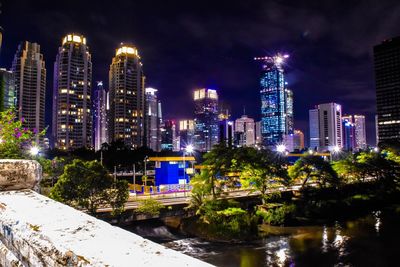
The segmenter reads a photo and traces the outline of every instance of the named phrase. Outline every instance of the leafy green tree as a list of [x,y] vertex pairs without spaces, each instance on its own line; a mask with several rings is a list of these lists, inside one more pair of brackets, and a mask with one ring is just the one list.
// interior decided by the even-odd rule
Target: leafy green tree
[[363,181],[366,175],[365,170],[362,165],[357,159],[357,154],[351,154],[346,157],[346,158],[333,162],[332,167],[341,178],[346,182]]
[[333,169],[330,163],[326,161],[321,157],[317,156],[307,155],[297,160],[294,165],[290,166],[288,170],[289,175],[294,182],[299,181],[302,183],[302,188],[304,188],[308,182],[313,182],[317,183],[321,187],[325,187],[328,185],[337,187],[340,183],[340,180],[337,174]]
[[58,201],[63,202],[76,208],[85,209],[91,214],[95,214],[99,207],[107,205],[111,205],[114,209],[121,210],[128,197],[128,186],[118,183],[116,187],[111,176],[110,176],[105,168],[97,161],[83,161],[79,159],[75,159],[71,164],[67,164],[64,169],[64,173],[60,176],[57,182],[50,192],[50,197]]
[[256,190],[260,191],[263,204],[266,204],[271,192],[269,191],[272,189],[288,185],[289,179],[286,167],[287,164],[283,158],[278,156],[271,151],[265,150],[257,151],[255,149],[249,153],[246,158],[242,160],[240,165],[241,173],[240,175],[242,186],[253,188]]

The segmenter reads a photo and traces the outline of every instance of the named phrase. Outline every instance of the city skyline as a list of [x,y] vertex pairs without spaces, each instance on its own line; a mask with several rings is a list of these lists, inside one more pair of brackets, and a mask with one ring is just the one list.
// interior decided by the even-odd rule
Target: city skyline
[[[366,115],[368,144],[374,144],[375,85],[373,79],[372,47],[383,40],[400,34],[394,27],[381,27],[389,23],[385,20],[371,28],[372,34],[360,33],[353,38],[345,38],[356,32],[357,28],[347,29],[340,34],[337,29],[328,29],[324,22],[336,18],[327,10],[333,6],[327,3],[324,8],[309,3],[299,7],[294,4],[253,2],[248,6],[233,2],[229,12],[219,2],[212,10],[208,10],[205,3],[190,7],[184,5],[158,6],[142,3],[134,3],[136,8],[152,16],[140,15],[136,18],[124,17],[125,12],[118,9],[122,22],[115,23],[111,19],[117,10],[101,4],[92,7],[83,2],[80,10],[73,9],[73,1],[63,5],[42,1],[33,4],[28,1],[15,1],[3,5],[1,23],[4,29],[2,54],[0,60],[0,66],[9,68],[12,56],[19,41],[29,40],[40,44],[46,61],[53,62],[61,37],[68,33],[78,32],[86,36],[91,45],[93,61],[93,81],[100,80],[107,81],[108,66],[115,47],[122,41],[130,41],[141,51],[148,85],[159,89],[163,107],[164,117],[174,119],[191,118],[191,108],[186,103],[194,89],[203,87],[218,88],[221,98],[231,105],[232,118],[239,118],[244,105],[248,107],[247,113],[257,121],[259,120],[258,81],[259,73],[258,66],[252,61],[253,57],[261,54],[272,55],[279,51],[290,52],[291,60],[287,70],[289,87],[294,93],[295,128],[300,128],[308,137],[308,110],[320,103],[335,102],[342,104],[345,113]],[[360,10],[365,10],[364,15],[373,18],[384,12],[394,15],[397,9],[391,9],[393,2],[388,1],[375,10],[373,3],[351,4],[347,6],[349,14],[338,20],[339,25],[345,25],[354,16],[360,16]],[[219,29],[212,29],[208,23],[199,21],[199,13],[214,21],[213,14],[222,21]],[[46,95],[51,95],[53,70],[48,68]],[[18,8],[19,13],[31,22],[28,26],[12,16]],[[299,9],[297,13],[284,24],[280,18]],[[225,33],[226,29],[233,26],[238,27],[237,35]],[[130,2],[118,1],[112,6],[120,6],[132,7]],[[244,11],[241,22],[235,21],[235,14],[240,10]],[[242,38],[249,25],[254,27],[247,38]],[[271,26],[259,29],[270,21],[280,21]],[[395,25],[397,20],[389,15],[388,19]],[[297,26],[296,20],[304,23],[304,28]],[[274,11],[276,18],[267,12],[268,8]],[[239,72],[244,79],[233,79]],[[345,7],[339,5],[333,8],[339,11]],[[210,38],[220,32],[220,38]],[[207,55],[207,60],[198,60]],[[45,117],[48,125],[51,118]],[[222,37],[229,39],[225,44]],[[87,13],[86,19],[80,19]],[[47,110],[52,107],[47,103]],[[308,97],[295,97],[299,95]]]

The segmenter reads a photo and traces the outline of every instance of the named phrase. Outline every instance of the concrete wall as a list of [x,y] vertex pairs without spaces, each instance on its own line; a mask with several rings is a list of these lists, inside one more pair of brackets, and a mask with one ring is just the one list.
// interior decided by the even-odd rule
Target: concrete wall
[[[172,266],[176,267],[185,266],[212,266],[201,261],[175,251],[171,250],[117,227],[111,225],[65,205],[52,200],[29,189],[0,191],[0,266],[144,266],[148,267],[155,266]],[[23,176],[22,183],[34,186],[38,183],[27,181],[36,181],[41,178],[35,175],[41,175],[38,166],[31,162],[5,162],[0,160],[0,170],[0,186],[7,184],[7,188],[13,188],[11,180],[18,182],[18,178],[12,178],[11,173],[19,173]],[[16,164],[17,169],[24,165],[28,170],[18,172],[9,165]],[[15,184],[18,188],[23,186]],[[35,173],[32,177],[30,172]]]

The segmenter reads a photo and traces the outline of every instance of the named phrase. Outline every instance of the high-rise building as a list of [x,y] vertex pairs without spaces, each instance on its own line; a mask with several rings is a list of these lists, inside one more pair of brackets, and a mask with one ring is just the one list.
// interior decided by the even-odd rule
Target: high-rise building
[[366,131],[365,116],[363,115],[354,115],[355,135],[355,140],[356,148],[359,149],[365,149],[367,146],[366,135]]
[[319,124],[319,110],[317,109],[311,109],[313,110],[309,110],[309,133],[310,139],[309,148],[317,150],[320,145],[320,141]]
[[[39,44],[25,41],[19,45],[12,64],[12,71],[14,75],[15,83],[15,87],[17,98],[17,105],[19,117],[21,120],[23,117],[23,125],[32,131],[40,132],[44,130],[45,126],[45,104],[46,82],[46,73],[45,62],[41,53]],[[36,142],[39,142],[39,136],[36,137]]]
[[91,112],[92,105],[91,101],[92,79],[92,63],[89,48],[86,43],[86,38],[79,34],[68,34],[62,39],[62,44],[59,48],[54,67],[53,107],[53,138],[54,146],[59,149],[68,150],[84,147],[92,147],[92,122],[93,118]]
[[289,89],[285,89],[286,99],[286,125],[287,123],[286,129],[288,134],[292,134],[294,131],[294,121],[293,102],[293,91]]
[[146,88],[145,91],[145,124],[146,142],[146,146],[155,151],[160,151],[161,147],[160,122],[160,115],[159,108],[160,104],[158,100],[157,94],[158,90],[153,88]]
[[242,117],[235,120],[235,133],[243,133],[242,135],[238,135],[238,136],[242,136],[241,140],[238,141],[238,145],[241,146],[255,146],[256,142],[255,137],[255,126],[254,119],[250,118],[246,115],[242,115]]
[[[319,104],[317,108],[309,111],[310,117],[310,148],[315,149],[315,147],[319,150],[324,151],[329,150],[329,151],[336,147],[343,148],[342,130],[342,126],[341,105],[334,103]],[[316,145],[316,140],[319,140],[319,146],[314,146]],[[316,129],[318,129],[318,136],[316,130]]]
[[110,108],[109,132],[110,136],[110,141],[122,140],[126,146],[136,148],[144,145],[144,124],[145,102],[145,95],[144,82],[145,78],[143,73],[141,60],[138,51],[135,47],[128,45],[121,45],[116,51],[115,57],[112,59],[112,63],[110,67],[109,76]]
[[172,120],[164,120],[161,126],[161,150],[167,150],[171,151],[175,150],[175,148],[174,144],[176,141],[176,126],[174,121]]
[[261,129],[262,128],[262,124],[261,121],[259,121],[255,123],[255,133],[256,145],[258,146],[262,146],[263,141]]
[[16,96],[15,83],[14,76],[12,72],[2,68],[0,70],[0,95],[2,99],[0,99],[0,111],[3,111],[15,106],[16,104]]
[[[288,111],[292,112],[291,117],[293,117],[293,101],[292,92],[289,90],[285,90],[285,82],[283,64],[288,55],[277,54],[276,56],[270,57],[255,58],[255,60],[261,60],[263,63],[263,73],[260,82],[261,88],[260,92],[261,96],[261,107],[262,125],[261,130],[263,137],[263,142],[264,146],[274,146],[277,144],[282,142],[284,135],[288,134],[290,129],[293,130],[293,124],[287,114]],[[288,106],[288,101],[291,102]]]
[[97,87],[94,93],[95,94],[93,115],[94,117],[93,123],[94,131],[94,146],[96,151],[101,149],[102,144],[108,143],[108,122],[109,102],[109,98],[108,91],[105,90],[103,86],[103,81],[97,82]]
[[284,137],[284,142],[287,151],[291,152],[304,149],[304,135],[302,131],[298,130],[294,130],[294,132],[286,135]]
[[179,123],[179,129],[180,145],[180,149],[184,149],[186,146],[191,145],[193,144],[194,132],[195,127],[194,126],[194,120],[180,120]]
[[195,114],[195,135],[194,144],[196,149],[203,152],[211,150],[213,146],[217,144],[219,140],[218,113],[218,95],[216,90],[204,88],[202,89],[194,90]]
[[356,148],[355,135],[355,127],[353,119],[353,116],[349,115],[344,115],[346,116],[342,116],[342,120],[343,140],[343,148],[346,150],[350,151]]
[[396,37],[391,39],[383,41],[382,43],[374,47],[374,63],[375,75],[376,89],[377,111],[378,121],[379,143],[386,142],[400,141],[400,59],[400,37]]

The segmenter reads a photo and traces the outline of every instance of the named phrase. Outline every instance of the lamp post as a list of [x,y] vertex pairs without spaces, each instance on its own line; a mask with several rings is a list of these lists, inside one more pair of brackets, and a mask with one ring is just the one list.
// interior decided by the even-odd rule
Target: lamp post
[[145,178],[145,186],[147,186],[147,164],[148,156],[145,156],[144,161],[144,172],[143,174]]
[[194,149],[193,145],[190,144],[186,146],[186,147],[183,151],[183,156],[184,172],[184,182],[185,180],[184,189],[184,194],[186,197],[186,157],[185,159],[186,153],[187,153],[191,154],[194,150]]
[[40,152],[40,151],[39,147],[35,146],[32,146],[30,149],[29,154],[30,152],[31,156],[36,157]]
[[338,154],[341,150],[341,149],[340,147],[336,145],[337,146],[334,146],[330,152],[330,162],[334,161],[333,160],[333,156],[334,154]]
[[276,151],[281,154],[284,155],[286,151],[286,146],[283,144],[278,144],[276,147]]

